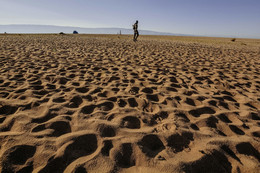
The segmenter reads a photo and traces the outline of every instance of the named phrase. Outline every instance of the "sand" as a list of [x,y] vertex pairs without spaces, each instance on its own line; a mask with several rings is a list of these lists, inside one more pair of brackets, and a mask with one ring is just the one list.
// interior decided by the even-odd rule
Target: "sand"
[[238,39],[234,42],[227,38],[214,38],[141,36],[138,42],[134,43],[130,36],[82,35],[0,35],[0,171],[7,172],[159,172],[258,172],[260,167],[260,40]]

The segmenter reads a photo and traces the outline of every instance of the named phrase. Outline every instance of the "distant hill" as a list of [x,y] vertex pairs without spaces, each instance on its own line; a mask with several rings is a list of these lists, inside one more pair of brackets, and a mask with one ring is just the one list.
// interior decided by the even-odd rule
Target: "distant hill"
[[[76,27],[64,26],[44,25],[29,25],[19,24],[15,24],[13,25],[0,25],[0,33],[5,33],[3,32],[10,33],[61,33],[59,32],[68,33],[73,33],[74,30],[78,31],[79,34],[116,34],[120,32],[120,29],[122,34],[133,34],[133,30],[132,29],[120,28],[88,28]],[[139,33],[143,35],[174,35],[183,36],[187,36],[189,35],[181,34],[175,34],[171,33],[159,32],[147,30],[140,30]]]

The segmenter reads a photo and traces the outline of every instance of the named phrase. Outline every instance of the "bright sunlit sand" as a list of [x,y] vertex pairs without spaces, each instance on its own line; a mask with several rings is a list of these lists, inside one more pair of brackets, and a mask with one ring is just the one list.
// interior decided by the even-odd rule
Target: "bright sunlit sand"
[[0,171],[6,172],[143,172],[258,172],[260,159],[260,127],[260,63],[259,52],[260,40],[246,39],[237,39],[233,41],[229,38],[176,37],[166,36],[141,36],[136,43],[132,41],[132,36],[104,35],[74,35],[70,34],[60,35],[0,35],[0,163]]

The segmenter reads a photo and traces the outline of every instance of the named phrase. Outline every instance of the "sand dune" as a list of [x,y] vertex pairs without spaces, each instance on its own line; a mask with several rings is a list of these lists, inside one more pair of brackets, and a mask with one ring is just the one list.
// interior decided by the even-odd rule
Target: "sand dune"
[[227,39],[221,39],[207,38],[203,39],[174,37],[143,37],[135,44],[130,37],[69,35],[0,35],[0,171],[6,172],[142,172],[258,172],[260,168],[260,70],[260,41],[243,40],[243,45],[238,40],[234,43]]

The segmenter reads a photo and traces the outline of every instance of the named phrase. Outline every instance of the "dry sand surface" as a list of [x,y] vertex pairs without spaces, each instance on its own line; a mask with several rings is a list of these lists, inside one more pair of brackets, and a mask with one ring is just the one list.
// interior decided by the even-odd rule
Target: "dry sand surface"
[[260,40],[238,39],[234,42],[226,38],[214,38],[142,36],[135,44],[130,36],[80,35],[0,35],[0,171],[5,172],[156,172],[260,172],[260,53]]

